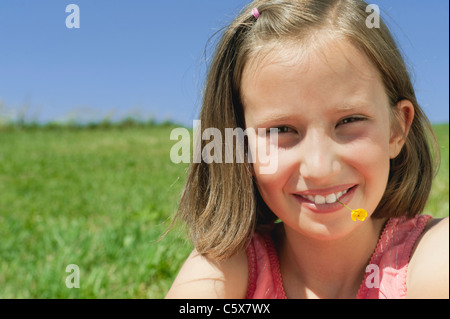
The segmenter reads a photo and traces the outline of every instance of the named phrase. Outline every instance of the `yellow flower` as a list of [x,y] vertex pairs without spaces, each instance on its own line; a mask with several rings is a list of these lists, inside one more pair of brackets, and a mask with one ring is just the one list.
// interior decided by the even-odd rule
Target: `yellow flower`
[[357,209],[353,210],[349,207],[338,200],[336,201],[338,202],[350,210],[351,210],[351,217],[353,221],[356,221],[357,219],[361,221],[364,221],[367,216],[367,211],[364,209]]
[[361,221],[364,221],[367,216],[367,211],[363,209],[356,209],[351,211],[351,217],[353,221],[357,221],[355,220],[357,219]]

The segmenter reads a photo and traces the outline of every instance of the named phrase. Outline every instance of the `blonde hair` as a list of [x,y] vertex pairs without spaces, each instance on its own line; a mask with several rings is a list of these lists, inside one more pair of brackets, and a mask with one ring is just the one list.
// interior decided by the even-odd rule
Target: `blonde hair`
[[[368,28],[365,23],[368,15],[366,11],[367,3],[357,0],[256,0],[245,7],[224,32],[218,44],[207,76],[200,116],[202,129],[214,127],[224,134],[226,128],[245,128],[243,109],[241,101],[240,83],[244,67],[249,60],[269,47],[276,48],[273,44],[291,40],[308,42],[316,30],[327,30],[350,41],[361,50],[379,71],[392,109],[392,119],[393,129],[397,124],[394,106],[400,101],[406,99],[413,103],[415,115],[406,142],[400,153],[391,163],[389,179],[385,193],[372,216],[376,218],[406,216],[411,217],[422,212],[428,197],[437,165],[438,155],[433,158],[433,147],[436,143],[431,125],[417,102],[413,86],[402,56],[386,25],[380,20],[380,27]],[[186,222],[194,245],[198,252],[216,260],[227,258],[245,247],[256,228],[267,229],[273,227],[276,217],[262,200],[253,180],[251,163],[223,163],[207,163],[203,162],[190,164],[186,184],[179,205],[177,216]],[[261,15],[256,19],[250,11],[256,7]],[[206,145],[206,141],[201,140],[201,150]]]

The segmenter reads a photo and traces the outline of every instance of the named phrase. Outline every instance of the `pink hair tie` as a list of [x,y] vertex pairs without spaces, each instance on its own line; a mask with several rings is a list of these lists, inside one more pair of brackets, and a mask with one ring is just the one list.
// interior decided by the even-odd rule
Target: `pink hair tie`
[[252,15],[256,18],[254,19],[258,19],[260,15],[260,14],[257,8],[253,8],[251,12],[252,12]]

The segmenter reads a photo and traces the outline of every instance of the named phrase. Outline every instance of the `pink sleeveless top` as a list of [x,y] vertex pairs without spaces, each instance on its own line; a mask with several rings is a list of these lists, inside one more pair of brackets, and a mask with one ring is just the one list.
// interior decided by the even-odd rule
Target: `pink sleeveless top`
[[[366,270],[366,274],[356,297],[358,299],[392,299],[405,298],[407,290],[406,285],[406,275],[411,253],[415,243],[425,227],[427,220],[433,217],[426,215],[420,215],[409,220],[405,217],[389,219],[385,226]],[[247,249],[249,272],[249,279],[246,299],[286,299],[282,281],[277,253],[272,240],[269,234],[263,235],[256,233]]]

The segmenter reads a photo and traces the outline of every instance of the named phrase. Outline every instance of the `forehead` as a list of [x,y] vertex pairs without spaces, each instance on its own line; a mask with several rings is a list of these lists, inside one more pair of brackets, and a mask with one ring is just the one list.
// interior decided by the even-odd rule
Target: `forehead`
[[258,104],[254,99],[265,98],[283,99],[287,93],[297,92],[299,98],[315,95],[325,98],[351,96],[369,100],[384,92],[384,88],[378,71],[366,56],[350,42],[344,39],[320,38],[314,42],[310,41],[306,44],[290,41],[275,46],[271,45],[261,49],[250,58],[244,68],[241,81],[241,96],[245,110],[247,105]]

